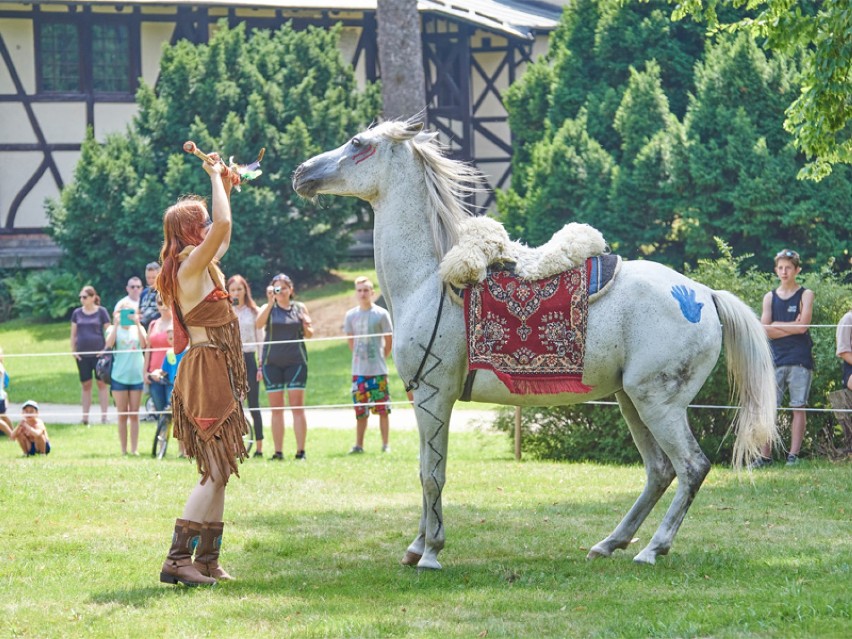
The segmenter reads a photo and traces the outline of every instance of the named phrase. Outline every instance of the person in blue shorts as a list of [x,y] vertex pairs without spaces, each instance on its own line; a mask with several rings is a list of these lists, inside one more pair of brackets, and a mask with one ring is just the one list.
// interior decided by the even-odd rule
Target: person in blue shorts
[[51,448],[47,431],[43,421],[39,417],[39,406],[34,400],[27,400],[22,406],[23,419],[11,434],[11,438],[17,441],[21,447],[25,456],[33,456],[37,454],[50,454]]

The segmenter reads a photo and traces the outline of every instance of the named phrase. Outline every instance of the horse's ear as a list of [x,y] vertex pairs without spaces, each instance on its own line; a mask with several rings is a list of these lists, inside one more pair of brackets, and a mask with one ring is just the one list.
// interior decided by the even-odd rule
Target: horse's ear
[[410,133],[413,137],[422,131],[424,127],[424,123],[421,121],[410,121],[406,123],[406,132]]

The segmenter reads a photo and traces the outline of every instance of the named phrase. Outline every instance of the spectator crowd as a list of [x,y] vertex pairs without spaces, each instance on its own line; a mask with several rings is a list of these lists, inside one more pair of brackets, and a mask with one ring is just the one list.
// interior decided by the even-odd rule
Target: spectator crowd
[[[76,364],[81,391],[82,425],[90,425],[95,390],[102,424],[107,424],[110,395],[116,408],[119,444],[122,455],[138,456],[140,407],[146,393],[157,415],[171,411],[171,397],[183,352],[175,352],[173,306],[165,304],[155,287],[161,265],[153,261],[145,267],[146,286],[135,276],[126,281],[126,293],[109,312],[95,289],[87,284],[79,291],[80,306],[72,311],[70,326],[70,347]],[[306,460],[307,420],[305,410],[305,389],[308,377],[308,358],[304,340],[313,337],[312,322],[307,307],[296,299],[295,285],[289,276],[281,272],[272,278],[265,290],[266,302],[258,307],[247,279],[238,274],[227,279],[227,292],[239,322],[249,388],[245,401],[252,418],[254,458],[264,458],[264,432],[260,401],[261,381],[267,394],[274,451],[268,460],[283,461],[285,411],[292,415],[296,460]],[[349,453],[362,453],[369,412],[380,416],[381,452],[389,452],[389,416],[391,411],[386,362],[391,353],[391,321],[388,311],[374,303],[374,288],[369,278],[359,277],[354,284],[358,305],[348,312],[342,323],[352,354],[352,394],[356,417],[356,443]],[[18,441],[27,455],[51,452],[46,430],[38,415],[38,404],[33,400],[26,401],[23,422],[15,429],[5,413],[9,377],[4,368],[0,348],[0,432]]]
[[[81,388],[82,424],[88,425],[96,389],[101,423],[106,423],[110,394],[117,410],[119,444],[122,455],[138,455],[139,411],[146,391],[157,414],[169,412],[172,392],[183,352],[175,352],[173,308],[165,304],[155,288],[160,264],[154,261],[145,266],[145,287],[138,276],[128,279],[125,294],[109,313],[93,286],[83,286],[79,294],[80,306],[71,314],[70,343]],[[292,415],[296,460],[306,460],[307,419],[304,407],[309,366],[304,340],[313,337],[313,326],[307,307],[296,299],[296,289],[290,276],[280,272],[272,278],[265,290],[266,301],[258,307],[247,279],[238,273],[227,280],[227,292],[238,319],[249,386],[245,401],[252,417],[254,458],[264,458],[264,427],[260,404],[261,381],[267,394],[274,451],[269,460],[284,460],[285,411]],[[792,408],[790,447],[786,449],[786,464],[797,465],[806,427],[806,410],[814,369],[810,325],[816,296],[796,281],[802,269],[799,254],[786,248],[773,258],[779,286],[765,295],[760,318],[770,342],[776,369],[777,405]],[[352,397],[356,416],[355,441],[349,454],[362,454],[369,414],[378,415],[382,452],[389,452],[389,416],[391,411],[387,361],[392,349],[392,326],[389,312],[375,303],[374,285],[366,276],[355,279],[356,306],[348,311],[341,324],[352,354]],[[38,415],[38,404],[30,399],[22,406],[23,420],[15,427],[5,413],[9,380],[0,351],[0,432],[19,443],[26,456],[51,452],[46,427]],[[837,321],[836,354],[840,361],[842,388],[852,390],[852,309]],[[759,468],[773,464],[772,452],[768,444],[753,467]]]

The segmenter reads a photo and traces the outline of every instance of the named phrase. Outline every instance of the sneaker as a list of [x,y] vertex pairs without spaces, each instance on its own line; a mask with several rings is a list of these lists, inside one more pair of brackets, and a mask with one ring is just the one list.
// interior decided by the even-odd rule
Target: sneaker
[[349,452],[349,454],[362,454],[366,451],[360,446],[355,445],[357,446],[353,446]]
[[297,460],[306,460],[306,455],[304,450],[299,450],[295,455],[294,459]]
[[772,458],[761,456],[751,464],[750,469],[758,469],[762,468],[767,467],[773,464]]
[[254,458],[262,458],[264,457],[263,453],[259,451],[255,451],[253,455],[251,456]]
[[268,459],[271,461],[282,461],[284,460],[283,453],[281,452],[276,452]]
[[391,449],[389,444],[386,444],[382,446],[382,451],[383,453],[387,453],[391,452]]
[[787,455],[786,464],[788,466],[793,466],[799,464],[799,457],[796,455],[792,453]]

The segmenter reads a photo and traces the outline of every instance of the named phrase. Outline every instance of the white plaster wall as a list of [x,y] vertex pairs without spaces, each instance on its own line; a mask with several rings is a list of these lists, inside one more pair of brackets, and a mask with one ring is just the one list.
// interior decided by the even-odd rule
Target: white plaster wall
[[[35,71],[33,26],[31,20],[21,19],[1,19],[0,24],[0,32],[6,45],[17,73],[26,93],[30,94],[35,92]],[[5,64],[0,61],[0,93],[14,93],[15,89]]]
[[79,144],[84,140],[86,131],[86,107],[84,102],[66,103],[47,103],[33,103],[32,107],[44,135],[46,142],[50,144]]
[[[5,227],[10,207],[21,186],[27,182],[38,168],[43,158],[41,153],[22,152],[13,154],[0,154],[0,173],[3,177],[0,187],[0,223]],[[16,227],[27,226],[43,226],[47,224],[40,201],[36,207],[25,201],[19,209],[15,223]],[[50,192],[43,190],[42,199]],[[52,194],[56,194],[55,187]]]
[[[19,103],[9,102],[0,102],[0,141],[7,144],[32,144],[38,141],[34,131],[30,123],[23,105]],[[0,179],[2,179],[2,174],[0,174]]]
[[174,28],[174,24],[162,23],[142,22],[140,29],[141,55],[141,64],[142,76],[147,84],[153,86],[158,76],[163,45],[170,41]]
[[108,134],[117,133],[124,133],[131,121],[138,111],[138,106],[134,103],[96,103],[94,108],[95,138],[98,142],[104,143]]

